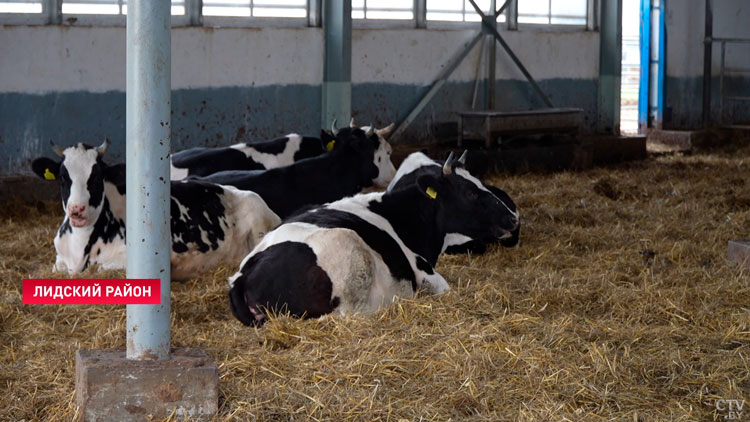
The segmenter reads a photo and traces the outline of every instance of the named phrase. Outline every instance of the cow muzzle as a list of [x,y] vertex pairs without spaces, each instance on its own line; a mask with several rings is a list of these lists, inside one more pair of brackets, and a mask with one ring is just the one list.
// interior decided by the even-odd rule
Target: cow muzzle
[[73,204],[68,205],[68,216],[73,227],[82,227],[86,226],[88,220],[86,214],[87,207],[85,205]]

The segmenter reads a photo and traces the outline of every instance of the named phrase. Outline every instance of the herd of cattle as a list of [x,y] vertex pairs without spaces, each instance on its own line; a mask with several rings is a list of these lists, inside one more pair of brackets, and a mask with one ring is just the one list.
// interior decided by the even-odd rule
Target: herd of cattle
[[[484,252],[488,243],[500,242],[504,246],[515,246],[519,241],[520,219],[515,204],[503,190],[484,184],[464,169],[466,153],[456,160],[452,153],[443,163],[418,152],[408,156],[397,171],[391,161],[391,146],[385,139],[394,125],[379,130],[371,126],[357,127],[353,122],[347,127],[321,131],[320,138],[291,135],[270,141],[219,148],[194,148],[171,155],[171,194],[172,278],[178,280],[193,277],[222,263],[240,264],[238,271],[228,279],[231,312],[245,325],[262,325],[268,311],[287,311],[294,316],[313,318],[333,312],[368,312],[391,302],[395,296],[412,296],[421,289],[435,293],[450,289],[447,282],[434,268],[441,253]],[[65,216],[54,240],[57,253],[54,270],[77,273],[95,264],[101,269],[118,269],[126,267],[125,198],[125,164],[107,165],[102,158],[108,146],[107,142],[96,148],[81,143],[65,148],[52,145],[60,160],[41,157],[32,162],[32,170],[43,179],[59,182]],[[361,193],[372,186],[386,188],[384,192]]]

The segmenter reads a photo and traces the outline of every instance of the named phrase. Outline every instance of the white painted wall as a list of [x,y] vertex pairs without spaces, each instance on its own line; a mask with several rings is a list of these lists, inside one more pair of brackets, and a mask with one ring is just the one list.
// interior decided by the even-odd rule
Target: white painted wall
[[[432,83],[443,67],[448,64],[465,43],[469,42],[476,33],[476,29],[466,30],[418,30],[412,29],[382,30],[354,29],[352,43],[352,83],[375,82],[424,85]],[[599,32],[569,31],[506,31],[501,34],[535,79],[565,78],[570,79],[597,79],[598,75]],[[481,41],[453,73],[451,81],[474,81]],[[498,43],[497,64],[497,79],[526,80]]]
[[[680,0],[667,3],[666,26],[668,47],[667,48],[667,74],[672,77],[703,77],[703,45],[705,18],[705,0]],[[714,37],[733,38],[750,38],[750,0],[717,0],[712,3],[714,16],[713,27]],[[733,66],[750,66],[750,43],[743,46],[734,45],[727,48],[727,64]],[[719,43],[714,43],[712,63],[712,74],[718,75],[720,63]]]
[[[173,28],[172,37],[172,84],[174,89],[243,86],[289,85],[294,84],[319,85],[323,77],[323,31],[318,28],[188,28]],[[125,91],[125,28],[118,27],[0,26],[0,93],[39,93],[82,91],[92,92]],[[430,83],[465,41],[470,40],[476,30],[398,29],[354,29],[352,44],[352,83],[376,82],[426,85]],[[564,78],[581,79],[594,79],[598,77],[598,33],[578,31],[516,31],[503,33],[507,41],[536,79]],[[497,56],[498,79],[524,79],[503,51],[499,49]],[[479,46],[454,73],[452,80],[473,81]]]
[[[174,89],[237,86],[259,86],[298,84],[318,85],[322,79],[323,32],[317,28],[174,28],[172,32],[172,85]],[[124,91],[126,82],[126,44],[124,27],[10,26],[0,26],[0,92],[33,93],[84,91],[91,92]]]

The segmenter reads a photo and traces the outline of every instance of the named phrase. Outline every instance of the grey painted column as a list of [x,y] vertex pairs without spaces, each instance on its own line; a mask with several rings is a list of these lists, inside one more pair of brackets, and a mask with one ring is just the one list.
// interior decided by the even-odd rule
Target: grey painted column
[[62,10],[61,12],[62,4],[62,0],[45,0],[43,2],[47,19],[47,23],[51,25],[58,25],[62,23]]
[[324,74],[322,101],[322,127],[329,128],[334,118],[341,124],[349,122],[351,115],[351,35],[352,31],[351,12],[351,0],[323,0],[323,26],[325,41],[325,51]]
[[[488,110],[492,110],[495,108],[496,92],[496,41],[493,34],[488,34],[488,73],[488,81],[486,98],[487,102],[486,104]],[[496,0],[490,0],[490,8],[489,12],[486,16],[493,20],[489,23],[495,28],[497,28],[495,12],[497,11]]]
[[169,358],[170,340],[170,253],[171,249],[170,226],[170,181],[169,173],[171,92],[170,87],[171,54],[170,47],[170,1],[132,0],[128,2],[127,26],[126,115],[127,239],[127,278],[159,278],[161,282],[161,303],[157,305],[127,305],[127,358],[132,359],[152,359],[165,360]]
[[600,53],[598,111],[598,123],[597,128],[599,132],[619,135],[620,105],[621,72],[622,0],[601,0],[600,17]]
[[712,54],[713,22],[713,0],[705,0],[704,44],[704,68],[702,94],[702,119],[703,127],[708,127],[711,123],[711,91],[712,69]]

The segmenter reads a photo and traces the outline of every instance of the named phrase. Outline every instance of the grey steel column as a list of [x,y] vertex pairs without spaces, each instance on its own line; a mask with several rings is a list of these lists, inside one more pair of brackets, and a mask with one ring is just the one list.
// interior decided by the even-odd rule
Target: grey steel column
[[601,0],[600,37],[599,99],[598,110],[598,128],[599,132],[619,135],[621,71],[621,54],[622,22],[621,18],[622,0]]
[[351,0],[323,0],[323,27],[325,39],[325,52],[324,75],[322,99],[322,127],[326,128],[330,127],[331,123],[335,118],[338,122],[349,122],[351,115],[351,36],[352,32],[351,11]]
[[170,1],[132,0],[128,2],[127,27],[126,154],[127,200],[127,278],[159,278],[161,282],[161,305],[127,305],[127,358],[165,360],[169,358],[170,344],[170,254],[171,249],[170,222],[170,181],[169,173],[171,92],[170,87]]
[[61,12],[62,4],[62,0],[44,0],[43,6],[44,8],[48,24],[53,25],[58,25],[62,23],[62,10]]
[[[493,34],[488,34],[489,39],[488,48],[489,46],[488,64],[488,72],[487,101],[487,109],[492,111],[495,107],[496,87],[496,41]],[[491,20],[488,24],[493,26],[496,30],[497,26],[496,21],[497,17],[496,12],[496,0],[490,0],[490,11],[483,19]]]
[[706,127],[710,125],[711,119],[711,114],[710,110],[711,102],[711,90],[712,68],[712,45],[713,13],[712,0],[705,0],[704,52],[703,94],[702,115],[703,126]]

